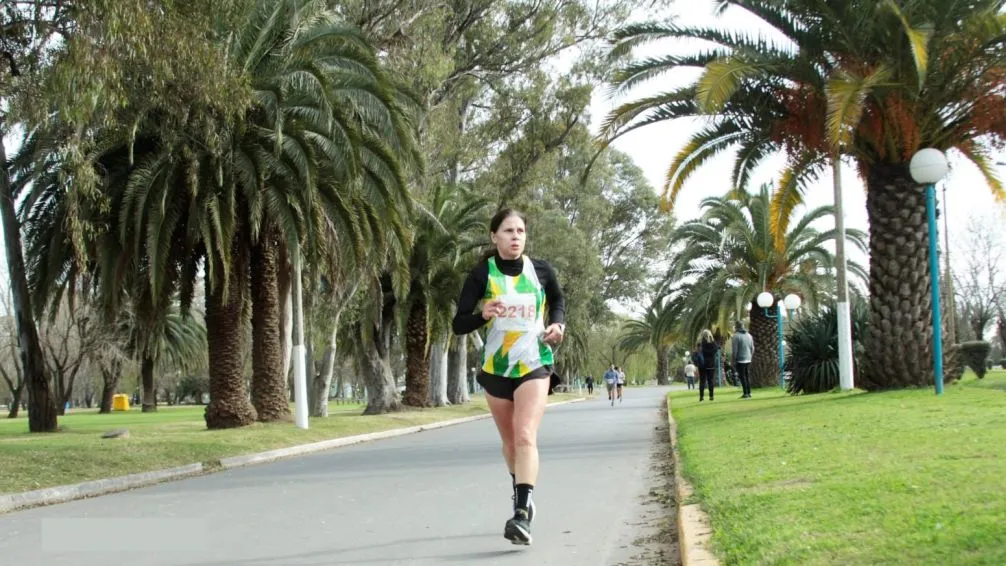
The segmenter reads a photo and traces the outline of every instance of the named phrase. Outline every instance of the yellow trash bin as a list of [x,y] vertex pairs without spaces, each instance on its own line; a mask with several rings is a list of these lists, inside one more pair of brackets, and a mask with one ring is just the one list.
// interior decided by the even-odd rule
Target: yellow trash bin
[[128,411],[130,407],[129,404],[129,396],[126,394],[114,394],[113,397],[113,411]]

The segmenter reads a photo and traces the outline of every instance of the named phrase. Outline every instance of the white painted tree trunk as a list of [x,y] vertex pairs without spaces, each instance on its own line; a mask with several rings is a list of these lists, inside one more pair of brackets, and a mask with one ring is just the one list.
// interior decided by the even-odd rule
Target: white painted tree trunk
[[467,356],[467,335],[456,336],[454,348],[450,350],[448,357],[448,376],[447,380],[448,386],[447,396],[450,403],[455,405],[469,403]]
[[292,294],[290,291],[290,286],[289,278],[285,283],[285,288],[280,289],[281,298],[284,310],[282,321],[281,335],[283,342],[284,359],[283,360],[283,375],[289,377],[292,358],[293,306]]
[[854,386],[854,375],[850,311],[848,299],[847,269],[845,247],[846,232],[845,227],[842,189],[840,153],[836,152],[832,159],[834,199],[836,231],[836,253],[838,328],[838,337],[840,388],[846,391],[851,390]]
[[430,371],[429,388],[429,397],[431,405],[435,407],[442,406],[448,404],[447,387],[447,359],[448,355],[447,348],[447,343],[445,338],[439,338],[431,346],[429,370]]

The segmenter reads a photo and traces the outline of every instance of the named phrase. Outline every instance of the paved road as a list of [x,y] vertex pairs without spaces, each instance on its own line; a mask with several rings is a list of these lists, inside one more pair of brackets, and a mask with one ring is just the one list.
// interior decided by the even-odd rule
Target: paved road
[[516,548],[502,537],[503,525],[511,512],[510,479],[503,464],[493,423],[486,420],[338,449],[309,456],[218,473],[107,496],[0,516],[0,553],[5,563],[58,565],[289,566],[418,564],[612,565],[629,556],[639,529],[631,524],[640,515],[640,503],[664,389],[628,389],[624,403],[611,407],[601,398],[552,408],[547,411],[539,438],[543,467],[534,496],[538,512],[533,528],[534,546]]

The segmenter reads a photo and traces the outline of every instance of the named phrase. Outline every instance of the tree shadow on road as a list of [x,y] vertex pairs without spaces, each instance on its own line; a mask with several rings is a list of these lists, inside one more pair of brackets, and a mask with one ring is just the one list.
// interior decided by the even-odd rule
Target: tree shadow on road
[[[191,562],[186,566],[253,566],[257,565],[284,566],[321,566],[337,564],[393,564],[425,562],[436,564],[451,562],[470,563],[503,558],[525,552],[526,547],[516,547],[491,551],[461,552],[454,554],[433,554],[422,556],[407,552],[408,547],[413,544],[447,540],[497,538],[498,534],[480,534],[445,536],[432,539],[428,537],[408,539],[392,540],[382,543],[352,547],[336,547],[326,550],[279,556],[272,556],[257,558],[243,558],[230,561]],[[397,551],[381,557],[352,557],[360,552],[378,549],[393,549]]]

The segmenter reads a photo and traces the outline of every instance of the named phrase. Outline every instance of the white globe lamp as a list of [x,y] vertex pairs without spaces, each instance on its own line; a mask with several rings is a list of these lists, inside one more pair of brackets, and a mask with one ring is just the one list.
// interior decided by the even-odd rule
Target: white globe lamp
[[769,292],[763,292],[758,295],[756,300],[758,305],[763,308],[768,308],[772,306],[775,301],[774,296]]
[[927,185],[934,184],[944,177],[948,171],[948,163],[944,153],[939,150],[932,148],[924,148],[915,153],[910,162],[910,173],[912,177],[917,183]]
[[784,304],[787,310],[795,310],[799,309],[802,303],[801,299],[798,295],[794,294],[788,294],[784,300]]

